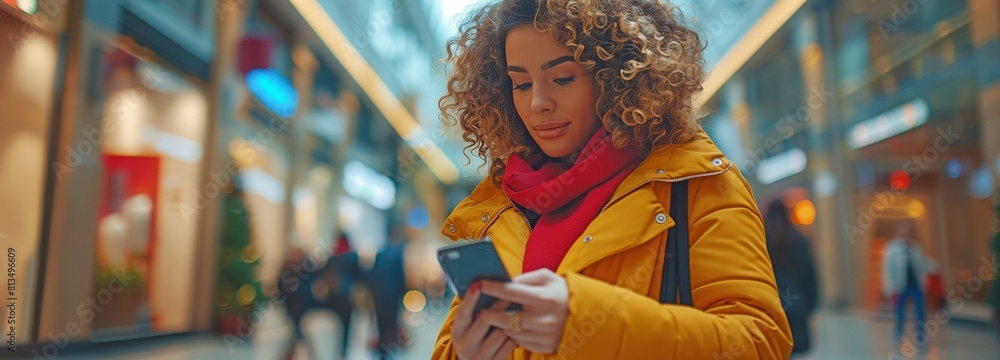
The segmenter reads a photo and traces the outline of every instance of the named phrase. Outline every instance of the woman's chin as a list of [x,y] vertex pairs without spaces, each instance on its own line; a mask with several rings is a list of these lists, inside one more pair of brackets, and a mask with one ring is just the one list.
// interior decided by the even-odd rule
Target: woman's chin
[[541,146],[541,150],[547,157],[555,159],[559,159],[564,158],[568,156],[572,153],[571,149],[559,147],[560,148],[553,147],[549,147]]

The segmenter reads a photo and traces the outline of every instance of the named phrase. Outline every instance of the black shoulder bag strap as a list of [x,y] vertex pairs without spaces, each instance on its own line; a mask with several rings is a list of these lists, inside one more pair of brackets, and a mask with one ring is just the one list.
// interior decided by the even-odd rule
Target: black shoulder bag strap
[[688,181],[682,181],[671,184],[670,207],[669,211],[671,218],[675,221],[675,225],[667,231],[667,248],[665,252],[660,299],[660,303],[677,303],[688,306],[693,306],[692,293],[690,278],[690,267],[688,221]]

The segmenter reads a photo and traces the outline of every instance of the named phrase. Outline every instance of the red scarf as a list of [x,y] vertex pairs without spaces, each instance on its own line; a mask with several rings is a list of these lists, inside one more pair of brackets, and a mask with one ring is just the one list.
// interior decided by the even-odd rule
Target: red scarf
[[616,149],[611,142],[611,137],[605,130],[599,130],[588,142],[581,152],[575,164],[567,166],[542,154],[527,161],[516,154],[510,155],[502,182],[504,191],[517,204],[541,215],[530,234],[527,243],[522,268],[524,272],[545,268],[555,271],[570,248],[609,200],[615,190],[628,174],[637,167],[641,158],[628,148]]

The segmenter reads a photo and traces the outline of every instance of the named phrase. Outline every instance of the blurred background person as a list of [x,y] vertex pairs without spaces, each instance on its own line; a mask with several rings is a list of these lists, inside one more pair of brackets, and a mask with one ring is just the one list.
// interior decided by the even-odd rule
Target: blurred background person
[[286,350],[283,354],[283,359],[291,359],[295,358],[296,347],[301,340],[304,344],[311,359],[315,353],[303,332],[302,325],[302,317],[315,303],[312,292],[312,280],[313,274],[306,270],[311,268],[307,262],[312,260],[307,257],[305,251],[297,247],[291,247],[281,269],[278,281],[278,289],[280,296],[284,299],[283,304],[291,322],[292,331]]
[[792,353],[792,358],[803,356],[811,350],[810,320],[818,302],[818,280],[810,243],[796,230],[789,217],[788,211],[780,198],[768,204],[765,219],[765,230],[768,250],[772,264],[782,304],[790,325],[794,342]]
[[886,247],[883,263],[883,288],[884,294],[892,298],[895,309],[895,330],[893,340],[895,345],[901,345],[904,334],[904,327],[906,320],[906,311],[907,303],[912,300],[915,306],[916,322],[915,343],[922,348],[927,347],[927,338],[924,332],[925,312],[925,292],[930,264],[920,247],[919,243],[914,237],[912,224],[908,222],[901,222],[898,228],[896,237],[890,240]]
[[373,298],[378,330],[378,346],[377,351],[379,359],[389,359],[406,345],[407,335],[400,327],[399,318],[402,300],[406,290],[406,276],[404,268],[404,249],[406,242],[403,232],[398,226],[392,226],[389,232],[386,246],[377,254],[373,266],[368,275],[368,282]]
[[326,286],[326,295],[320,305],[331,310],[335,313],[342,324],[341,338],[339,340],[341,357],[346,359],[349,346],[349,337],[351,330],[351,321],[353,312],[355,308],[352,295],[354,287],[361,279],[361,273],[358,254],[354,251],[346,234],[342,234],[333,246],[334,250],[323,269],[320,270],[320,276]]

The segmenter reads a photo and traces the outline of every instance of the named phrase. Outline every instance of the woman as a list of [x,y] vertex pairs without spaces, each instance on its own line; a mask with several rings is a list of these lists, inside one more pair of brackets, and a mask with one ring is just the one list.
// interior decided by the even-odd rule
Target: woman
[[332,249],[332,254],[319,273],[322,281],[326,282],[327,294],[322,305],[335,313],[342,323],[342,330],[339,335],[340,351],[341,358],[346,359],[349,346],[349,337],[351,333],[352,316],[355,307],[352,298],[355,283],[362,280],[362,273],[360,268],[358,254],[352,249],[349,238],[346,233],[342,233],[338,238]]
[[[507,0],[483,6],[461,28],[461,35],[449,43],[448,60],[454,67],[440,105],[445,123],[460,125],[472,151],[488,162],[489,176],[457,207],[444,224],[443,233],[453,239],[491,239],[514,282],[509,283],[481,282],[454,304],[440,332],[433,358],[465,359],[548,358],[640,359],[665,354],[680,359],[740,358],[765,359],[788,358],[792,346],[789,328],[781,307],[766,248],[761,218],[747,183],[699,127],[692,100],[704,79],[701,38],[680,23],[669,5],[648,0],[545,1]],[[659,303],[667,232],[676,222],[668,215],[672,183],[685,181],[690,191],[687,203],[692,307]],[[497,297],[502,301],[474,316],[473,307],[481,293]],[[524,311],[503,311],[509,303],[522,303]]]
[[782,302],[794,339],[793,356],[805,355],[811,349],[810,318],[818,303],[818,282],[810,243],[792,226],[787,209],[779,198],[770,203],[765,214],[765,228],[767,244]]

